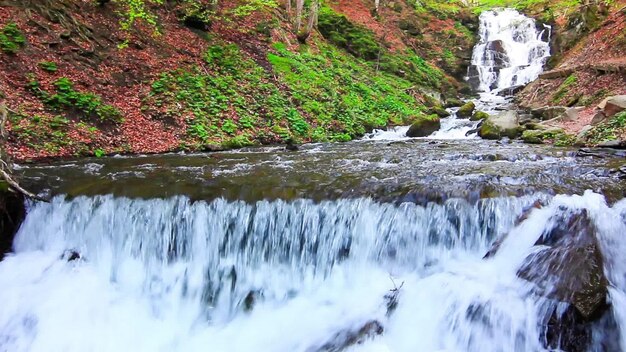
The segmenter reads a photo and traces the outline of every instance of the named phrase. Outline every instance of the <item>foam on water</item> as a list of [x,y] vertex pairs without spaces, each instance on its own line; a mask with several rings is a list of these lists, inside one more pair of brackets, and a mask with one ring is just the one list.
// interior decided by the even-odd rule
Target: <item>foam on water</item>
[[[193,203],[181,196],[162,200],[135,200],[105,196],[67,200],[59,197],[50,204],[34,205],[14,242],[15,253],[0,263],[0,350],[19,351],[312,351],[343,329],[359,327],[373,318],[383,323],[385,334],[351,351],[542,351],[540,323],[556,306],[529,293],[529,285],[515,276],[518,267],[557,210],[586,208],[597,226],[607,261],[606,271],[612,283],[611,296],[617,321],[622,325],[626,316],[624,262],[618,258],[624,246],[623,202],[610,208],[598,194],[587,193],[583,196],[536,196],[482,200],[474,204],[458,199],[428,206],[383,204],[364,199],[313,202],[307,200],[246,203],[221,200]],[[385,293],[401,284],[398,306],[394,313],[386,316]],[[550,203],[545,208],[533,210],[527,220],[514,228],[515,219],[538,198]],[[495,257],[483,261],[482,257],[496,238],[511,231]],[[67,250],[80,252],[82,259],[67,261]]]

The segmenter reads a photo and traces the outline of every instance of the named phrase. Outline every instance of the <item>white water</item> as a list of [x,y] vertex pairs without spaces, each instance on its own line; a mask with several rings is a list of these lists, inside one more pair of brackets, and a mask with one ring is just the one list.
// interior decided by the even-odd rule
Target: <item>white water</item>
[[[381,204],[365,199],[313,202],[305,200],[248,203],[220,201],[192,203],[180,197],[163,200],[133,200],[108,196],[67,200],[58,197],[50,204],[39,204],[32,208],[14,243],[15,253],[0,263],[0,351],[276,351],[314,351],[342,329],[358,328],[366,321],[376,319],[385,327],[385,334],[349,350],[360,351],[542,351],[540,324],[557,306],[529,294],[529,285],[516,277],[515,272],[559,207],[587,209],[598,227],[605,254],[615,316],[621,324],[626,316],[624,247],[626,202],[609,208],[600,196],[589,192],[583,196],[556,196],[545,208],[533,211],[528,219],[513,230],[515,220],[537,197],[486,199],[474,205],[458,199],[426,206]],[[403,282],[396,312],[387,317],[384,295]],[[481,259],[497,236],[512,231],[494,259]],[[251,312],[244,312],[243,301],[251,290],[259,296]],[[77,250],[84,258],[68,262],[66,250]]]
[[544,31],[550,31],[549,26],[541,31],[537,30],[535,21],[511,9],[494,11],[484,11],[480,17],[480,41],[474,48],[472,59],[472,64],[477,70],[479,78],[478,90],[484,92],[498,91],[513,86],[526,84],[536,79],[542,71],[545,64],[550,55],[550,49],[549,42],[543,41]]
[[[527,17],[512,9],[504,9],[483,12],[480,17],[479,42],[474,48],[469,73],[474,70],[473,77],[467,77],[475,81],[474,85],[480,94],[480,98],[474,101],[478,110],[490,113],[497,113],[497,107],[509,105],[509,100],[497,95],[499,91],[514,86],[526,84],[536,79],[542,71],[545,64],[550,55],[550,46],[548,41],[542,41],[546,30],[550,36],[550,27],[546,26],[543,30],[538,31],[535,21],[531,18]],[[426,138],[437,139],[455,139],[476,138],[476,133],[467,133],[477,127],[478,122],[472,122],[467,119],[458,119],[455,114],[455,110],[448,110],[453,114],[448,118],[442,119],[441,129]],[[410,127],[398,127],[387,130],[376,130],[364,138],[367,140],[401,140],[410,139],[405,135]],[[494,49],[494,43],[498,48]]]

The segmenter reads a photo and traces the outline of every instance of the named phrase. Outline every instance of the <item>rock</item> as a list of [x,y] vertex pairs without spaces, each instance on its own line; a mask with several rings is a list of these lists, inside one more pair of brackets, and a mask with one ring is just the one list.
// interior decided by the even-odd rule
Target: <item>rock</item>
[[346,329],[338,332],[327,342],[320,346],[306,349],[306,352],[338,352],[355,345],[361,344],[366,340],[375,336],[380,335],[385,331],[381,323],[375,320],[372,320],[367,322],[361,327],[357,329]]
[[534,284],[535,294],[571,304],[585,319],[589,319],[606,309],[608,290],[608,281],[604,274],[603,267],[603,258],[597,238],[595,228],[585,209],[572,212],[564,208],[547,223],[554,224],[552,228],[545,231],[540,238],[536,241],[535,246],[543,246],[548,247],[528,255],[516,273],[519,277]]
[[428,110],[428,114],[434,114],[440,117],[441,118],[445,118],[450,116],[451,114],[442,107],[440,106],[437,106],[433,107]]
[[0,261],[4,256],[5,254],[11,250],[14,237],[21,223],[24,219],[26,213],[26,209],[24,203],[24,198],[21,194],[13,193],[8,190],[8,185],[2,181],[0,181]]
[[444,107],[446,108],[459,107],[463,105],[463,103],[460,99],[454,98],[450,98],[446,100]]
[[501,90],[496,94],[499,96],[505,97],[509,96],[512,96],[518,93],[524,89],[526,85],[516,85],[511,87],[505,88]]
[[504,44],[503,40],[494,40],[487,43],[487,49],[485,53],[486,56],[487,51],[491,51],[493,56],[494,63],[494,67],[499,68],[504,68],[509,66],[510,59],[507,54]]
[[525,143],[534,144],[541,144],[547,140],[553,140],[560,135],[564,135],[566,133],[563,129],[556,127],[551,128],[536,130],[527,130],[523,132],[521,138]]
[[560,106],[555,106],[551,107],[544,107],[536,109],[530,110],[533,117],[542,121],[551,120],[561,116],[566,112],[567,108]]
[[619,95],[617,96],[613,96],[606,99],[598,106],[605,105],[600,108],[606,117],[611,117],[622,111],[626,110],[626,95]]
[[518,124],[518,115],[516,111],[511,110],[502,112],[495,116],[490,116],[482,125],[478,133],[479,136],[484,139],[499,139],[505,136],[512,139],[517,138],[520,134],[523,128]]
[[620,140],[613,140],[609,141],[605,141],[598,144],[597,147],[602,148],[608,148],[621,149],[626,148],[626,141]]
[[568,108],[563,115],[561,115],[564,120],[569,121],[574,121],[578,120],[579,114],[583,109],[584,111],[584,107],[571,107],[573,108]]
[[533,118],[534,117],[530,114],[528,114],[522,113],[524,114],[519,114],[519,121],[520,125],[524,125],[528,123],[532,122]]
[[440,129],[441,126],[440,119],[437,115],[424,115],[417,118],[410,127],[406,134],[407,137],[424,137],[429,135]]
[[605,115],[603,111],[596,111],[595,115],[594,116],[591,121],[592,126],[593,125],[596,125],[603,122],[607,120],[608,117]]
[[472,102],[468,102],[459,108],[459,109],[456,114],[458,118],[470,118],[472,115],[475,109],[475,104]]
[[478,121],[483,120],[489,118],[490,115],[487,113],[481,111],[477,111],[471,116],[470,120],[473,121]]

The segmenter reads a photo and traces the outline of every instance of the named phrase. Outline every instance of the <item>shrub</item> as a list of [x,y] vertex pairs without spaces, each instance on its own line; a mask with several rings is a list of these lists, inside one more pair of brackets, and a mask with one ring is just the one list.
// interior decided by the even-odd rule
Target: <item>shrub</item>
[[15,23],[7,23],[0,31],[0,49],[4,52],[8,54],[15,54],[26,44],[26,39]]

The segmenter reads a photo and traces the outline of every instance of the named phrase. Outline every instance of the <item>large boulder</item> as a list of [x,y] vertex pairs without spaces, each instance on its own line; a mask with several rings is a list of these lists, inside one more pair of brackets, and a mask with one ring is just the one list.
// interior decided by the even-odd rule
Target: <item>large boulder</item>
[[424,115],[415,119],[413,123],[410,127],[406,134],[407,137],[425,137],[431,134],[440,129],[441,125],[440,118],[436,115]]
[[482,124],[478,133],[479,136],[484,139],[489,139],[496,140],[505,137],[513,139],[519,136],[523,128],[519,125],[519,121],[517,111],[504,111],[495,116],[491,116]]
[[626,110],[626,95],[620,95],[616,96],[609,97],[602,101],[597,107],[604,115],[607,118],[611,117],[622,111]]
[[601,310],[606,309],[608,289],[608,281],[604,274],[602,253],[596,235],[595,227],[589,217],[586,210],[579,210],[574,212],[563,210],[553,217],[549,223],[555,224],[553,228],[546,230],[536,242],[534,246],[546,247],[529,255],[516,273],[519,277],[534,284],[535,290],[539,295],[571,304],[584,318],[590,318]]
[[456,114],[458,118],[470,118],[472,115],[475,109],[475,103],[470,101],[470,102],[465,103],[464,105],[460,107]]
[[445,109],[441,106],[435,106],[431,108],[428,111],[429,114],[436,114],[438,117],[443,118],[449,117],[451,114]]
[[562,209],[547,222],[553,225],[545,231],[535,243],[538,250],[527,256],[517,272],[517,276],[533,284],[533,292],[542,297],[569,304],[561,314],[555,311],[544,327],[546,344],[551,350],[578,351],[587,351],[591,342],[592,326],[609,317],[608,282],[603,269],[603,259],[595,228],[586,210],[575,210]]

